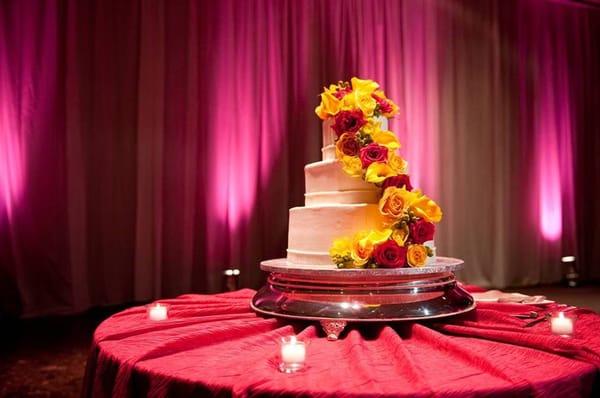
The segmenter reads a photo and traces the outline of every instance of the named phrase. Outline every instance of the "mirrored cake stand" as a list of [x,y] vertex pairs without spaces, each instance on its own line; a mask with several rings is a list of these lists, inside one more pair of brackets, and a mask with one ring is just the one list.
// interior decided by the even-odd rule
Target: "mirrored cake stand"
[[319,321],[329,340],[336,340],[349,322],[382,322],[411,321],[452,316],[472,310],[475,306],[474,300],[470,294],[460,287],[455,277],[455,271],[461,269],[463,264],[463,260],[447,257],[436,257],[435,263],[420,268],[368,269],[324,269],[318,270],[288,263],[285,258],[265,261],[261,262],[261,269],[269,273],[267,284],[256,293],[251,302],[252,308],[259,313],[279,317]]

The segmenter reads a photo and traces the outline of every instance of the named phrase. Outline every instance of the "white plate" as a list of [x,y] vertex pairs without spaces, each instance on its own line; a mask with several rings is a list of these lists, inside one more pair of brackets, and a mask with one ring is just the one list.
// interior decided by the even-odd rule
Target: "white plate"
[[497,290],[491,290],[483,293],[471,293],[476,302],[485,303],[505,303],[527,305],[546,305],[555,303],[555,301],[546,299],[544,296],[530,296],[519,293],[508,293]]

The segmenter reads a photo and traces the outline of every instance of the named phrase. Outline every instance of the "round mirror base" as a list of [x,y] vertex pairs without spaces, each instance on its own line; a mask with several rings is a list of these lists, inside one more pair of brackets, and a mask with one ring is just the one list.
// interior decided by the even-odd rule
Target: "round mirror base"
[[269,273],[267,284],[256,293],[251,302],[252,308],[259,313],[279,317],[319,321],[328,340],[336,340],[349,322],[381,322],[412,321],[452,316],[472,310],[476,305],[470,294],[460,287],[453,272],[463,266],[462,260],[443,257],[438,257],[434,265],[422,268],[327,270],[310,269],[290,265],[285,259],[271,260],[261,263],[261,268]]

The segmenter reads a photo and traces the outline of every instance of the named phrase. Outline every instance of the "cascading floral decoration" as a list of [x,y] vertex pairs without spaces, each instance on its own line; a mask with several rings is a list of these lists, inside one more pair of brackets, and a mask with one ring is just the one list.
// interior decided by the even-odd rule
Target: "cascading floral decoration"
[[314,112],[323,120],[332,119],[332,128],[336,135],[335,139],[336,155],[346,173],[353,177],[360,178],[381,188],[379,208],[382,218],[380,230],[358,231],[354,236],[335,239],[330,249],[330,256],[338,268],[373,268],[380,267],[393,268],[409,266],[421,268],[434,253],[425,243],[434,239],[435,225],[442,219],[442,211],[436,203],[418,190],[414,190],[406,173],[407,163],[397,154],[400,144],[395,134],[382,128],[381,118],[391,118],[398,113],[398,106],[385,96],[378,83],[353,77],[350,82],[340,82],[331,85],[321,93],[321,102]]

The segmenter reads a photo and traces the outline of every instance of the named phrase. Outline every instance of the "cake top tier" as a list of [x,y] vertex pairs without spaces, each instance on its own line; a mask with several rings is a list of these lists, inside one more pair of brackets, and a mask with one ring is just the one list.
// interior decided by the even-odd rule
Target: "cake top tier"
[[398,112],[398,106],[386,96],[377,83],[371,80],[364,80],[354,77],[349,82],[340,82],[330,85],[321,95],[321,102],[314,112],[323,120],[323,160],[335,158],[341,162],[345,172],[354,177],[361,177],[370,183],[381,183],[388,177],[406,173],[406,162],[397,154],[400,144],[395,134],[388,130],[387,118],[395,116]]
[[399,155],[400,143],[397,136],[387,128],[387,119],[398,114],[398,106],[386,96],[376,81],[359,79],[355,77],[348,82],[340,82],[327,86],[321,94],[321,102],[314,112],[323,120],[323,155],[325,159],[334,158],[349,178],[359,178],[375,186],[378,191],[378,208],[382,222],[377,228],[366,231],[356,231],[353,237],[339,237],[332,242],[330,253],[333,263],[342,268],[424,266],[428,257],[434,255],[424,242],[433,240],[435,224],[441,220],[442,212],[439,206],[420,191],[413,188],[406,172],[406,161]]

